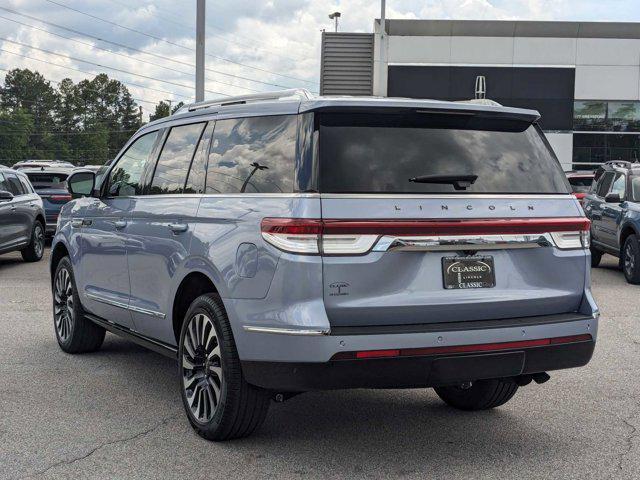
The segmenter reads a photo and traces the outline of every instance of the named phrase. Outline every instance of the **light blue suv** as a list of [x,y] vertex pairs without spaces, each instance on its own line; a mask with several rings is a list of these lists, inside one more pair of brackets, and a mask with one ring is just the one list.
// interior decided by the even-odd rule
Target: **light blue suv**
[[523,384],[548,380],[547,371],[585,365],[591,358],[597,335],[598,311],[590,290],[589,224],[537,122],[538,112],[492,105],[400,99],[314,97],[304,91],[289,91],[197,103],[167,118],[147,124],[134,135],[98,183],[92,171],[78,171],[69,178],[69,190],[78,198],[62,208],[51,256],[55,330],[60,347],[71,354],[99,349],[107,330],[177,359],[177,378],[188,419],[201,436],[218,441],[250,435],[264,420],[269,404],[309,390],[349,388],[433,388],[448,405],[475,411],[505,404]]

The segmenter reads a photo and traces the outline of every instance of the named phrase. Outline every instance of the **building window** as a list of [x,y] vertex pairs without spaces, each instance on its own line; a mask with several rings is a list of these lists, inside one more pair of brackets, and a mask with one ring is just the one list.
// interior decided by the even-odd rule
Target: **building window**
[[574,131],[640,132],[640,102],[636,101],[574,101]]
[[579,170],[592,170],[598,165],[592,165],[608,161],[617,160],[636,162],[640,161],[640,135],[632,134],[576,133],[574,136],[573,161],[574,163],[573,168]]

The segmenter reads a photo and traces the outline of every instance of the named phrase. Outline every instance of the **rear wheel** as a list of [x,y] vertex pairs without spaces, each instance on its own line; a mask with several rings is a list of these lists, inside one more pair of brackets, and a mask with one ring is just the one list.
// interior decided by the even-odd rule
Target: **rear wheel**
[[518,385],[512,379],[491,379],[489,380],[481,380],[474,382],[469,386],[458,386],[436,387],[435,390],[439,397],[448,405],[457,409],[473,411],[491,409],[503,405],[512,398],[518,389]]
[[603,254],[604,253],[600,251],[595,249],[596,248],[591,247],[590,251],[591,253],[591,267],[593,268],[598,267],[601,261]]
[[627,281],[632,284],[640,284],[640,246],[638,242],[638,237],[635,235],[629,235],[626,239],[622,250],[621,261],[624,274]]
[[54,324],[57,340],[61,349],[68,353],[78,353],[95,351],[101,347],[105,337],[105,329],[86,319],[78,296],[71,263],[68,257],[63,257],[58,264],[53,278],[53,302]]
[[248,384],[243,377],[240,363],[228,318],[220,297],[215,294],[206,294],[195,299],[186,313],[180,336],[179,359],[179,378],[182,399],[189,421],[197,433],[205,439],[218,441],[244,437],[250,435],[263,423],[268,410],[270,399],[266,391]]
[[30,242],[26,248],[21,251],[21,254],[24,261],[31,262],[35,262],[41,260],[44,252],[45,240],[45,234],[44,227],[41,222],[36,220],[34,223]]

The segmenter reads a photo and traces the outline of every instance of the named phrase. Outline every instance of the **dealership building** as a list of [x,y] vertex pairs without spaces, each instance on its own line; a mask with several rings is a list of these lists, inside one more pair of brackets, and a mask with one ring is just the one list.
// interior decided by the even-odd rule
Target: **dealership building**
[[538,110],[542,116],[540,123],[565,169],[587,167],[578,163],[598,163],[610,160],[640,161],[640,23],[500,21],[386,20],[382,30],[380,20],[375,20],[373,34],[355,33],[322,33],[321,93],[325,95],[372,95],[450,100],[463,100],[484,96],[505,105]]

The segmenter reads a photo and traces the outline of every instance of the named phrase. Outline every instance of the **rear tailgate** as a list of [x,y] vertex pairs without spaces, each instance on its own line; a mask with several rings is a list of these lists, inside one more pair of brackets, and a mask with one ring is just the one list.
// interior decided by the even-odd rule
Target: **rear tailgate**
[[[536,127],[521,122],[472,119],[459,116],[378,115],[374,116],[329,114],[319,117],[319,143],[321,204],[324,229],[323,281],[325,307],[332,326],[394,325],[467,321],[558,314],[577,311],[583,296],[587,267],[584,243],[588,225],[554,155]],[[458,183],[454,178],[472,176],[471,184]]]

